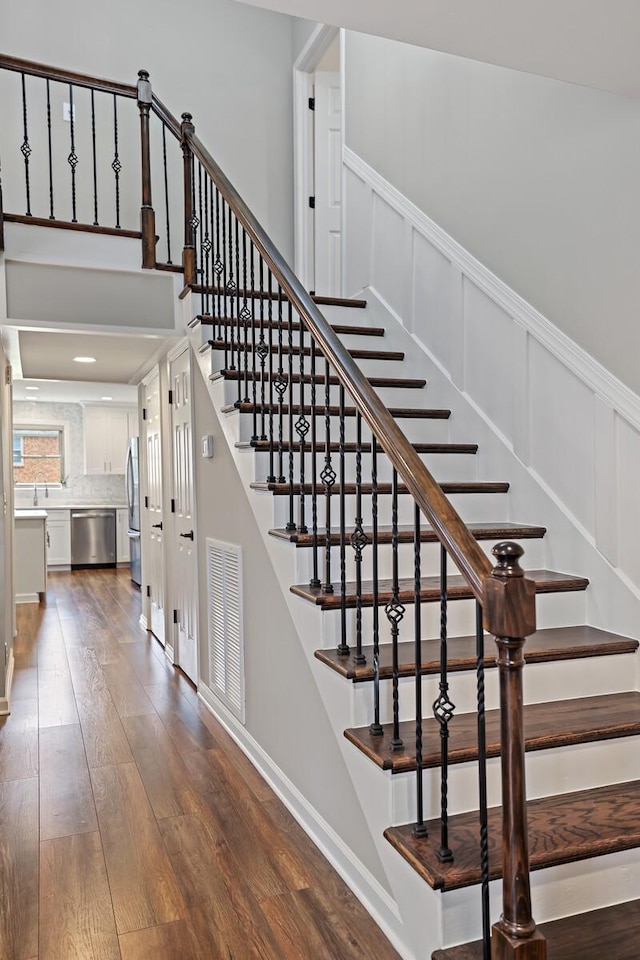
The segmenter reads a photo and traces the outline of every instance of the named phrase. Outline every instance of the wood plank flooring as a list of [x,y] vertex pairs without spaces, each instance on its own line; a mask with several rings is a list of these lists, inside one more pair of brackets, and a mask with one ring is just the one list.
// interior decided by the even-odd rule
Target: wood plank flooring
[[362,907],[238,748],[197,698],[194,688],[167,660],[158,642],[139,627],[140,597],[125,571],[98,570],[52,574],[45,604],[19,606],[11,716],[0,719],[0,953],[2,960],[245,960],[397,960],[397,954]]

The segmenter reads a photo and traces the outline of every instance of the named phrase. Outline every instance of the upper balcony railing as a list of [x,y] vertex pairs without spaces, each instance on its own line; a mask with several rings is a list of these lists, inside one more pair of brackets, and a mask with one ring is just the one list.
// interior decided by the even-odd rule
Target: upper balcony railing
[[[448,733],[452,714],[447,667],[448,557],[462,576],[457,593],[475,600],[478,692],[479,837],[484,959],[543,960],[546,948],[532,920],[527,842],[522,695],[523,645],[535,628],[535,584],[525,578],[518,562],[523,550],[513,543],[494,547],[498,565],[494,567],[390,411],[247,206],[197,136],[189,113],[179,122],[153,94],[147,72],[140,71],[136,86],[114,83],[0,55],[1,150],[5,220],[124,234],[142,239],[142,267],[183,271],[186,290],[200,297],[202,321],[212,326],[213,346],[224,353],[224,372],[238,384],[236,406],[253,414],[252,444],[268,453],[268,484],[287,492],[289,507],[287,531],[311,537],[313,569],[309,589],[321,604],[333,598],[340,613],[339,653],[362,663],[364,634],[372,636],[374,677],[371,733],[380,734],[380,642],[384,626],[378,612],[383,607],[393,652],[393,747],[401,748],[398,655],[401,630],[407,628],[415,646],[416,760],[416,837],[427,836],[423,806],[421,610],[426,588],[421,573],[421,544],[435,537],[440,544],[440,684],[434,708],[442,743],[438,859],[446,864],[455,858],[448,841]],[[489,863],[484,684],[485,630],[497,639],[500,676],[503,810],[502,863]],[[503,878],[503,915],[492,929],[489,919],[489,880],[500,873]],[[409,582],[399,578],[399,552],[403,543],[413,544],[414,575]],[[379,548],[384,541],[392,545],[391,579],[379,581]],[[354,552],[356,589],[347,596],[347,547]],[[355,455],[355,481],[347,481],[346,455]],[[371,584],[362,580],[362,561],[370,556]],[[401,524],[402,503],[409,503],[406,527]],[[353,422],[352,439],[347,439],[348,422]],[[390,524],[384,532],[380,522],[386,516]],[[413,623],[405,615],[412,605]]]

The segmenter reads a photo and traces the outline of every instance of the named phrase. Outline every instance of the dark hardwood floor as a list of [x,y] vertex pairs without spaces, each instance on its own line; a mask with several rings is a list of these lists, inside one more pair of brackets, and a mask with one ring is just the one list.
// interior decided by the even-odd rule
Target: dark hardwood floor
[[51,575],[46,605],[20,605],[11,716],[0,719],[0,952],[2,960],[291,960],[390,960],[399,957],[362,907],[226,733],[197,699],[193,686],[169,664],[158,642],[139,627],[140,597],[125,571],[96,570]]

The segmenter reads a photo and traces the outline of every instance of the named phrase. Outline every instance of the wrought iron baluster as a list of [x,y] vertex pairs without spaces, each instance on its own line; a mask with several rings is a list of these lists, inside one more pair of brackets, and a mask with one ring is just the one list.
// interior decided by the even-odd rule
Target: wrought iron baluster
[[310,406],[311,438],[311,477],[312,521],[312,575],[310,583],[311,587],[319,588],[321,584],[319,573],[318,540],[317,450],[317,422],[318,408],[316,400],[316,346],[314,338],[310,335],[310,362],[311,402]]
[[275,379],[274,384],[278,399],[278,468],[277,475],[279,483],[285,483],[284,468],[284,397],[287,387],[287,380],[283,368],[283,338],[282,289],[278,284],[277,298],[278,302],[277,317],[278,370]]
[[201,229],[201,242],[202,258],[204,267],[205,307],[205,314],[210,315],[211,294],[210,281],[210,254],[212,247],[212,241],[209,233],[210,217],[209,194],[209,176],[205,171],[204,182],[204,219],[203,217],[204,230]]
[[233,274],[233,238],[232,209],[227,205],[228,212],[227,223],[227,256],[225,262],[227,266],[224,303],[224,315],[226,319],[226,328],[230,336],[230,370],[236,370],[235,317],[234,307],[235,303],[234,296],[236,285]]
[[345,484],[346,477],[345,472],[345,393],[344,386],[340,383],[339,392],[339,469],[340,473],[339,492],[340,528],[339,532],[340,540],[340,572],[341,594],[341,636],[337,651],[339,655],[347,656],[350,652],[350,648],[347,642],[346,582],[346,507]]
[[76,224],[77,220],[76,176],[76,169],[79,162],[75,149],[75,124],[73,94],[73,85],[69,83],[69,100],[70,122],[70,152],[68,156],[67,161],[71,169],[71,189],[72,211],[72,222]]
[[481,892],[483,960],[491,960],[491,934],[489,888],[490,874],[488,836],[487,766],[486,735],[484,641],[483,612],[481,604],[476,601],[476,646],[477,668],[477,722],[480,832],[481,866]]
[[241,297],[240,282],[240,257],[239,224],[238,218],[234,215],[235,259],[235,275],[236,279],[235,298],[236,326],[238,351],[237,397],[238,407],[242,401],[242,387],[243,365],[246,366],[246,344],[243,338],[243,334],[245,330],[244,322],[241,316],[241,310],[240,301]]
[[[196,254],[196,276],[198,281],[201,285],[201,314],[206,314],[206,291],[203,284],[204,276],[204,267],[203,263],[204,257],[203,238],[202,234],[203,214],[202,163],[198,160],[198,214],[194,216],[194,243]],[[193,188],[195,198],[195,170]]]
[[421,614],[421,520],[419,506],[414,502],[414,635],[415,687],[416,757],[416,821],[413,827],[413,835],[418,838],[427,836],[428,834],[424,819],[423,787],[423,775],[422,693]]
[[266,358],[268,354],[268,347],[264,335],[264,260],[260,253],[259,268],[259,316],[260,330],[259,341],[257,351],[260,363],[260,440],[267,441],[266,428],[266,372],[265,368]]
[[332,465],[331,450],[331,419],[330,396],[330,372],[329,361],[325,359],[325,373],[324,377],[325,389],[324,415],[325,419],[325,462],[320,477],[325,487],[325,529],[326,533],[325,550],[325,565],[323,591],[327,593],[334,593],[331,578],[331,501],[333,489],[336,479],[336,474]]
[[[217,301],[216,309],[218,320],[218,339],[224,339],[225,345],[225,369],[227,366],[227,361],[226,344],[227,340],[223,322],[224,318],[224,314],[222,310],[222,294],[221,290],[224,286],[224,264],[223,259],[225,255],[225,248],[224,235],[221,247],[220,216],[220,207],[221,199],[218,187],[216,185],[215,200],[215,238],[216,254],[213,266],[213,271],[215,278]],[[224,214],[222,220],[222,228],[224,233]]]
[[98,195],[97,172],[96,130],[95,107],[95,101],[94,90],[91,89],[90,97],[91,105],[91,124],[92,146],[93,191],[94,207],[94,218],[93,225],[99,226],[98,211]]
[[257,380],[258,376],[256,332],[255,305],[255,265],[254,261],[255,255],[254,241],[250,239],[250,284],[252,292],[251,326],[252,352],[252,361],[251,365],[252,373],[252,419],[253,425],[252,442],[256,443],[258,439],[257,422]]
[[167,237],[167,263],[172,265],[171,250],[171,238],[170,215],[168,179],[167,153],[166,140],[166,126],[163,122],[162,125],[163,168],[164,189],[165,199],[165,214]]
[[26,214],[32,217],[31,206],[30,172],[29,165],[32,148],[29,141],[28,128],[28,118],[26,88],[25,74],[21,72],[22,105],[23,111],[23,141],[20,148],[24,160],[25,174]]
[[[52,122],[51,111],[50,88],[50,82],[47,77],[46,82],[47,116],[48,161],[49,189],[49,219],[55,219],[54,210],[53,164],[52,157]],[[94,145],[95,143],[95,122],[93,127],[94,137]],[[92,110],[93,108],[93,90],[91,91],[92,101]]]
[[380,720],[380,679],[379,656],[379,611],[378,550],[378,480],[377,475],[378,453],[378,441],[372,432],[371,488],[372,492],[372,582],[373,606],[372,610],[373,622],[373,668],[374,672],[373,691],[374,698],[373,709],[374,718],[369,730],[373,736],[383,736],[383,730]]
[[273,341],[273,277],[270,267],[268,273],[267,306],[267,322],[268,344],[269,370],[268,376],[269,390],[268,416],[269,422],[268,434],[269,444],[269,471],[268,482],[275,482],[275,455],[274,432],[274,364]]
[[117,96],[113,94],[113,113],[114,135],[114,157],[111,165],[114,175],[116,217],[116,221],[115,225],[117,229],[121,229],[120,218],[120,174],[122,169],[122,165],[119,156]]
[[[299,415],[295,423],[295,427],[298,438],[300,452],[299,459],[300,468],[299,473],[300,490],[297,531],[304,534],[308,532],[305,511],[306,506],[305,487],[305,475],[306,437],[311,427],[305,413],[305,342],[306,328],[303,318],[299,314]],[[311,420],[315,419],[312,405],[311,414]]]
[[[247,235],[243,226],[242,230],[243,288],[243,304],[240,315],[244,328],[244,393],[243,402],[250,403],[249,390],[249,371],[250,359],[253,373],[255,365],[255,327],[253,321],[253,299],[251,310],[248,305],[247,276]],[[251,333],[252,349],[249,343],[249,329]],[[253,276],[250,283],[253,284]]]
[[[288,445],[289,449],[288,456],[289,478],[289,517],[286,530],[293,531],[297,528],[294,516],[295,510],[294,503],[295,499],[294,488],[294,428],[293,424],[294,408],[293,362],[294,356],[293,333],[293,306],[288,300],[287,311],[288,374]],[[305,414],[302,404],[300,410],[300,415]],[[303,459],[305,451],[300,451]]]
[[353,658],[354,662],[361,664],[366,663],[366,658],[362,651],[362,567],[363,553],[368,541],[363,528],[362,509],[362,419],[359,410],[356,416],[356,460],[355,465],[356,473],[355,477],[356,485],[356,510],[355,525],[349,541],[355,553],[356,599],[356,651]]
[[392,474],[392,596],[384,608],[391,627],[392,651],[392,688],[393,710],[393,732],[391,744],[391,748],[395,751],[403,748],[403,742],[400,736],[399,725],[399,665],[398,658],[399,628],[405,612],[405,608],[399,598],[398,551],[398,482],[397,471],[393,467]]
[[449,724],[456,709],[449,696],[448,671],[448,634],[447,615],[448,593],[447,570],[447,551],[442,545],[440,551],[440,670],[439,693],[433,704],[434,715],[439,724],[441,743],[441,840],[437,855],[440,862],[452,862],[453,855],[448,842],[448,754]]

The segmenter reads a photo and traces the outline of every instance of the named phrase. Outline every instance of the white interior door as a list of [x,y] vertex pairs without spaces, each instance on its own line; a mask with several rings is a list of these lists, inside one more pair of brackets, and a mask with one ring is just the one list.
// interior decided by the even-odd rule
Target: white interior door
[[341,217],[342,151],[341,98],[340,72],[319,70],[315,74],[315,133],[314,137],[315,225],[315,293],[328,296],[341,296]]
[[165,645],[165,600],[163,515],[161,405],[159,375],[155,375],[145,388],[144,406],[146,410],[145,437],[147,484],[146,494],[148,510],[149,532],[145,574],[149,588],[150,608],[150,630]]
[[197,556],[195,542],[193,450],[193,415],[190,367],[190,352],[188,346],[180,355],[170,362],[170,383],[172,394],[171,414],[173,469],[173,497],[175,507],[172,528],[172,602],[177,614],[177,643],[174,652],[175,661],[189,678],[197,685],[198,679],[198,663]]

